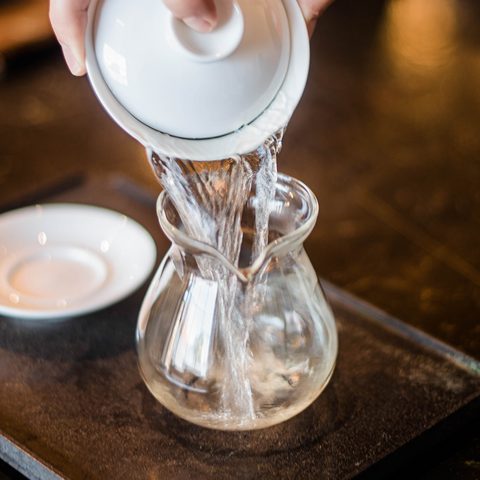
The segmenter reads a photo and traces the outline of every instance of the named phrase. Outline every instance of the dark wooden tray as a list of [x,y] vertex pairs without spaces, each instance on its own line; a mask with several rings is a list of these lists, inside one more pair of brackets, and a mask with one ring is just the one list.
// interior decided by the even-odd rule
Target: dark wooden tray
[[[480,364],[329,285],[323,284],[338,323],[340,347],[336,369],[329,385],[313,405],[291,420],[275,427],[253,432],[222,432],[201,428],[183,421],[165,409],[150,395],[138,372],[134,344],[136,318],[147,285],[119,304],[95,313],[57,323],[25,321],[0,316],[0,457],[31,479],[112,480],[183,479],[349,479],[366,470],[385,475],[477,415],[479,410],[480,388]],[[125,180],[114,178],[67,182],[62,192],[61,186],[27,199],[28,203],[73,202],[99,205],[122,212],[143,224],[156,239],[160,259],[169,247],[156,222],[154,195]]]

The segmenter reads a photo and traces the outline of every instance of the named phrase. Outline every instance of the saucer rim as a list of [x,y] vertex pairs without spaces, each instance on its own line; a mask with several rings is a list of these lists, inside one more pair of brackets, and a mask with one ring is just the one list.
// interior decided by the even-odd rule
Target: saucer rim
[[[141,243],[142,254],[140,263],[131,282],[121,282],[123,278],[116,275],[120,268],[120,262],[125,263],[125,258],[112,255],[103,255],[99,244],[97,254],[102,256],[111,274],[109,282],[104,282],[95,294],[82,298],[71,306],[67,306],[63,308],[27,308],[23,305],[17,306],[8,306],[0,303],[0,316],[30,320],[49,320],[54,321],[78,316],[98,311],[121,301],[138,289],[146,280],[152,271],[157,259],[157,250],[155,242],[150,233],[139,223],[130,217],[114,210],[98,206],[85,204],[64,202],[66,203],[52,203],[32,205],[9,211],[0,215],[0,234],[9,222],[18,222],[18,226],[13,228],[19,228],[20,223],[34,216],[41,216],[50,220],[61,215],[78,216],[77,220],[84,223],[92,220],[92,216],[105,220],[106,229],[112,226],[120,220],[124,221],[122,228],[123,232],[133,236],[135,240]],[[77,242],[69,238],[69,232],[60,229],[56,232],[59,238],[63,237],[68,239],[61,241],[63,245],[92,249],[90,245],[84,246],[81,239]],[[7,275],[3,267],[4,263],[0,256],[0,276]],[[37,245],[30,242],[33,251]],[[4,294],[0,291],[0,297],[5,300]],[[88,240],[88,234],[82,241]],[[115,291],[116,283],[119,288]]]

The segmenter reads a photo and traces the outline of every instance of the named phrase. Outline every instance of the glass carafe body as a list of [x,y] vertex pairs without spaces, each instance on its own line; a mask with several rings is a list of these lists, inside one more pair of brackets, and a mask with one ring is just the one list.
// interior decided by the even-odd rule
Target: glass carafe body
[[[158,200],[158,214],[162,228],[172,243],[150,286],[140,312],[137,328],[137,351],[140,371],[147,386],[160,403],[182,418],[205,427],[227,430],[244,430],[262,428],[279,423],[297,414],[313,402],[326,386],[333,372],[337,351],[337,334],[334,318],[303,246],[303,242],[314,226],[318,212],[317,200],[306,186],[290,177],[278,174],[274,204],[269,219],[269,245],[252,265],[242,268],[242,257],[249,258],[255,199],[253,193],[245,206],[242,218],[243,239],[240,267],[232,264],[217,250],[187,236],[182,230],[181,222],[167,194],[163,191]],[[215,276],[205,275],[201,267],[206,261],[215,269]]]

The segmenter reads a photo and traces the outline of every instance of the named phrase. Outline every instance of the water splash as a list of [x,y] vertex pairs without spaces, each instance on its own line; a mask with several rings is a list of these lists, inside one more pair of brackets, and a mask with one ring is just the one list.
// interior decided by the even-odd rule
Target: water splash
[[[238,267],[243,237],[241,225],[243,208],[253,189],[255,193],[254,199],[255,223],[253,238],[251,263],[268,244],[268,221],[274,199],[277,173],[277,156],[281,148],[284,128],[268,139],[253,153],[218,161],[199,162],[168,157],[148,151],[149,159],[157,178],[172,200],[188,235],[219,250],[234,266]],[[218,312],[217,337],[223,345],[221,360],[223,364],[224,377],[221,394],[222,410],[226,418],[236,417],[247,422],[256,417],[248,374],[251,356],[249,348],[249,332],[252,327],[252,310],[262,297],[262,275],[252,284],[243,287],[231,272],[216,260],[206,255],[198,255],[195,260],[204,279],[217,282],[218,292],[216,307]],[[244,299],[241,306],[234,304],[238,293]]]

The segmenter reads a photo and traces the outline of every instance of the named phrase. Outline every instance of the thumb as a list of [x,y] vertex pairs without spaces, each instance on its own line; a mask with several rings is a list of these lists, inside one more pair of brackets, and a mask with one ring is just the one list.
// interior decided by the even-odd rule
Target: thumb
[[214,0],[163,0],[168,9],[172,12],[175,17],[181,19],[191,28],[201,33],[207,33],[211,31],[215,28],[217,21],[217,13]]
[[87,11],[90,0],[51,0],[49,14],[51,23],[57,38],[62,47],[65,59],[69,68],[74,75],[81,75],[85,74],[85,51],[84,42],[87,23]]

